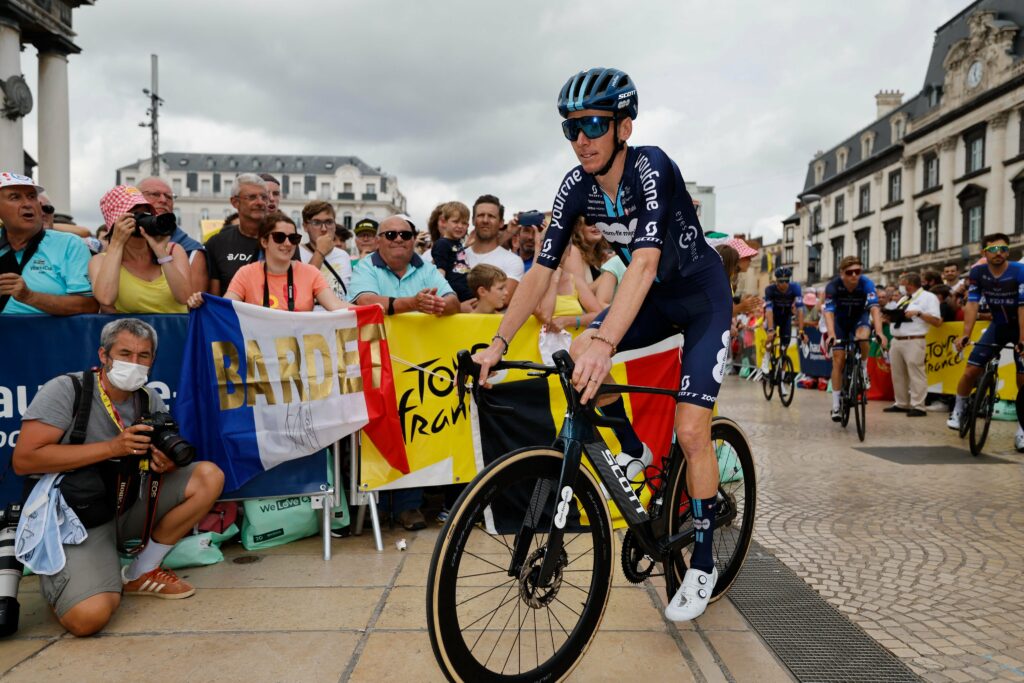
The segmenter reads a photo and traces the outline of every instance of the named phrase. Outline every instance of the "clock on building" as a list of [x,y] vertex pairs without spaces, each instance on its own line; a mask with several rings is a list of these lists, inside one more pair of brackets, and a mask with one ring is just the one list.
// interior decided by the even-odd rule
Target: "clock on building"
[[971,64],[967,73],[967,84],[969,88],[975,88],[980,84],[983,73],[983,67],[981,61],[976,61]]

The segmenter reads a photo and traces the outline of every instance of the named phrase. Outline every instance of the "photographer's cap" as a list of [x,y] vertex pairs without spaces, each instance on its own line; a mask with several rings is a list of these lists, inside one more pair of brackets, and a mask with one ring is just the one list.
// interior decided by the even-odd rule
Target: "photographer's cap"
[[356,223],[353,229],[354,234],[366,233],[369,232],[376,236],[379,225],[376,220],[369,218],[364,218]]
[[0,188],[18,186],[25,186],[34,187],[37,192],[44,192],[44,188],[35,183],[33,179],[27,176],[6,171],[0,172]]
[[117,219],[126,213],[132,208],[139,205],[151,206],[149,202],[136,187],[128,185],[119,185],[108,191],[100,200],[100,208],[106,225],[113,227]]

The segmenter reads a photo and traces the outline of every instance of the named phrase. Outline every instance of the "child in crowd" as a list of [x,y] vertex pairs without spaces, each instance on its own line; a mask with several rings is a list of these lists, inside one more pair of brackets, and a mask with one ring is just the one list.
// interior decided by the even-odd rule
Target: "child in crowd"
[[465,204],[457,201],[451,201],[436,206],[428,221],[428,226],[433,242],[431,253],[434,265],[439,269],[457,295],[460,302],[466,302],[474,297],[473,291],[467,283],[467,275],[470,269],[466,261],[465,248],[462,241],[468,230],[470,214],[469,209]]
[[508,279],[506,273],[497,267],[487,264],[479,264],[470,270],[467,276],[468,287],[476,298],[477,302],[473,312],[486,314],[499,312],[507,304],[507,283]]

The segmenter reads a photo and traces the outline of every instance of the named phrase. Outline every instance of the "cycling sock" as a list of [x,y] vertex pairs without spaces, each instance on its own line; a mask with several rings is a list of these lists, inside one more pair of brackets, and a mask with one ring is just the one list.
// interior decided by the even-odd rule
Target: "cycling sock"
[[173,549],[174,545],[169,545],[161,544],[151,539],[150,541],[136,557],[132,563],[125,571],[125,577],[130,581],[134,580],[158,567],[169,552]]
[[959,414],[963,412],[966,404],[967,398],[966,396],[957,395],[955,401],[954,412]]
[[862,370],[865,376],[867,376],[868,372],[867,362],[866,360],[862,360]]
[[841,393],[840,391],[832,391],[833,406],[833,410],[839,410],[840,405]]
[[695,499],[691,500],[695,538],[693,551],[690,563],[691,567],[707,573],[713,572],[714,560],[712,552],[712,540],[715,515],[716,497],[706,499]]
[[623,399],[621,395],[616,401],[600,408],[600,412],[607,417],[618,418],[626,421],[625,426],[617,426],[613,428],[623,452],[634,458],[639,458],[643,455],[644,449],[643,444],[628,419]]

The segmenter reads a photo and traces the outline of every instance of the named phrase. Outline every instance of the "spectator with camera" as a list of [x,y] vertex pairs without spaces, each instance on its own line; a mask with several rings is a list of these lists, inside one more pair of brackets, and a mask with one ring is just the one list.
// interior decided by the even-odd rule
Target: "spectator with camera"
[[238,175],[232,187],[231,204],[238,213],[238,226],[223,228],[206,242],[209,281],[205,291],[220,296],[224,293],[238,269],[257,259],[260,252],[259,227],[268,214],[269,197],[267,183],[258,174],[246,173]]
[[[204,246],[198,241],[189,236],[180,226],[176,225],[175,230],[171,235],[171,242],[178,244],[184,249],[189,261],[191,282],[193,291],[201,291],[206,288],[208,279],[207,259]],[[169,184],[159,177],[150,177],[142,180],[137,186],[152,207],[154,215],[159,216],[167,214],[174,215],[174,203],[175,197]]]
[[939,298],[923,288],[921,276],[913,272],[901,274],[900,283],[900,297],[895,307],[882,313],[890,321],[893,341],[890,351],[890,360],[895,402],[892,406],[885,408],[884,412],[903,412],[909,417],[926,416],[925,403],[928,387],[925,364],[926,358],[926,336],[929,329],[942,323]]
[[339,299],[343,300],[347,298],[352,272],[351,258],[347,251],[335,245],[337,227],[334,207],[329,202],[314,200],[307,203],[302,210],[303,228],[309,238],[298,250],[300,260],[320,270],[324,278]]
[[[181,438],[159,395],[145,387],[157,349],[156,330],[141,320],[125,318],[108,323],[101,332],[98,369],[55,377],[40,389],[24,414],[20,435],[12,457],[14,472],[23,475],[64,473],[57,489],[89,533],[82,543],[62,546],[66,560],[57,574],[40,576],[40,590],[64,628],[78,637],[94,634],[106,625],[119,606],[123,595],[137,595],[171,599],[188,598],[196,589],[160,565],[171,548],[205,516],[222,491],[224,473],[211,462],[192,462],[195,450]],[[126,540],[141,538],[144,544],[130,565],[121,569],[118,553]]]
[[503,223],[504,209],[497,197],[493,195],[481,195],[473,205],[474,239],[472,245],[466,251],[467,264],[471,268],[481,263],[493,265],[503,270],[509,279],[508,286],[510,301],[514,294],[515,289],[525,272],[522,260],[515,254],[500,245],[499,240],[500,234],[505,227]]
[[89,264],[89,273],[96,297],[104,312],[131,313],[186,313],[185,304],[192,290],[188,261],[184,248],[169,239],[177,227],[173,214],[154,215],[152,206],[137,187],[121,185],[108,191],[99,203],[106,224],[113,227],[107,234],[108,244],[104,252],[94,255]]
[[39,194],[43,190],[30,178],[16,173],[0,172],[0,220],[4,224],[0,231],[0,314],[31,314],[70,315],[96,312],[97,305],[88,276],[89,250],[80,238],[68,233],[43,229],[43,214]]

